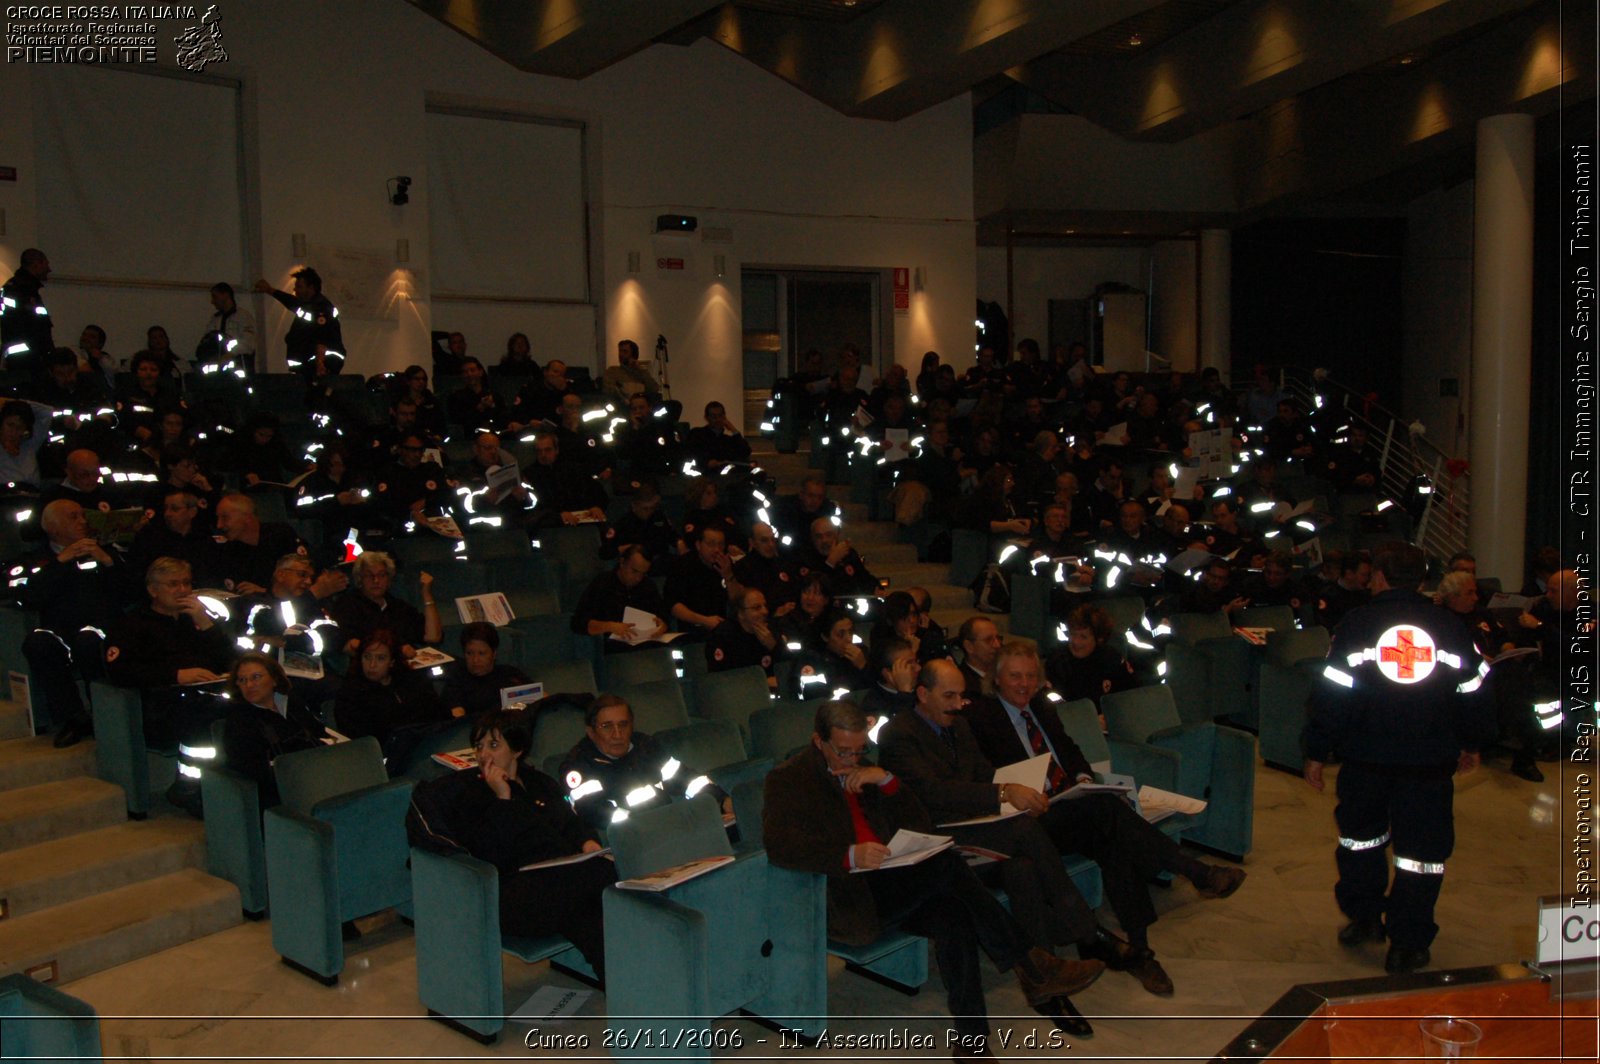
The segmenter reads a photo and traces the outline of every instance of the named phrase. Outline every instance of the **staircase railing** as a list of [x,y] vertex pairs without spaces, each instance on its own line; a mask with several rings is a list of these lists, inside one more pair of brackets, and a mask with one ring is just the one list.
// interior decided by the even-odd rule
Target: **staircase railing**
[[1365,454],[1376,462],[1379,470],[1376,494],[1406,508],[1414,517],[1411,542],[1441,563],[1455,553],[1467,549],[1471,481],[1465,462],[1453,458],[1410,428],[1410,423],[1372,398],[1357,393],[1329,377],[1317,379],[1301,370],[1283,370],[1280,386],[1306,410],[1324,409],[1331,403],[1345,414],[1344,425],[1362,427],[1366,433]]

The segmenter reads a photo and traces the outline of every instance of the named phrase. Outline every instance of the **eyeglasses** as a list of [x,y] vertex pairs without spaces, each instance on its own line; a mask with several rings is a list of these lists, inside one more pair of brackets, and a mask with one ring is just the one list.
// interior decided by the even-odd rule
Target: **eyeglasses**
[[867,752],[866,746],[842,750],[836,747],[830,742],[824,743],[837,759],[841,761],[859,761]]

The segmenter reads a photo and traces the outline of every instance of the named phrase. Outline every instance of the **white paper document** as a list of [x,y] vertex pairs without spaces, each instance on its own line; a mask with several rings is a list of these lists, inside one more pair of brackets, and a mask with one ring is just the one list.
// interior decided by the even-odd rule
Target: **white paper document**
[[594,990],[553,986],[542,986],[508,1018],[513,1021],[536,1024],[562,1020],[576,1015],[593,995]]
[[456,598],[455,603],[461,622],[465,624],[482,621],[486,621],[498,627],[506,626],[515,619],[515,614],[506,596],[502,593],[489,593],[478,595]]
[[621,621],[633,627],[635,633],[631,637],[613,634],[607,638],[632,645],[638,645],[649,642],[669,643],[680,637],[683,633],[666,632],[658,636],[651,637],[651,633],[658,627],[658,618],[647,612],[633,607],[626,607]]
[[900,829],[889,842],[890,856],[884,860],[878,869],[853,869],[854,874],[917,864],[952,846],[955,842],[951,837],[932,835]]
[[1146,785],[1141,785],[1138,791],[1137,804],[1139,811],[1147,822],[1155,823],[1177,814],[1193,815],[1203,812],[1208,805],[1205,801]]

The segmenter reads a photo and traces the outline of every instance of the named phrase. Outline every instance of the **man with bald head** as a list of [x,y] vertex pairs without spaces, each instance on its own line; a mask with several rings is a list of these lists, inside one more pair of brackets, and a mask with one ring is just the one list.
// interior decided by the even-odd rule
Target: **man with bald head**
[[270,587],[278,560],[286,554],[308,554],[305,544],[289,525],[283,522],[262,522],[257,512],[254,499],[246,494],[235,493],[225,496],[217,506],[216,528],[223,541],[218,548],[216,562],[223,587],[241,594],[261,594]]
[[832,517],[817,517],[810,522],[808,542],[796,546],[795,556],[799,575],[803,578],[815,572],[825,575],[830,586],[837,595],[870,595],[876,592],[878,580],[867,568],[862,558],[842,535],[839,526]]
[[[879,735],[880,763],[912,789],[937,824],[946,824],[1010,811],[1008,796],[1014,785],[994,783],[994,767],[983,754],[964,715],[967,705],[964,677],[950,660],[936,659],[923,664],[916,681],[914,711],[895,713]],[[1009,856],[998,865],[999,878],[1012,902],[1013,912],[1035,945],[1045,949],[1082,942],[1084,956],[1097,951],[1113,955],[1128,948],[1098,928],[1093,913],[1066,872],[1060,853],[1036,816],[1029,815],[947,829],[961,845],[980,846]],[[1067,999],[1060,998],[1038,1009],[1070,1033],[1083,1037],[1093,1032]]]
[[793,565],[780,545],[776,531],[769,523],[757,522],[751,529],[750,549],[733,567],[734,576],[744,586],[761,590],[770,609],[778,617],[792,609],[798,595],[798,584]]
[[46,548],[25,563],[25,573],[11,579],[12,588],[26,608],[39,612],[39,625],[24,639],[22,648],[35,685],[56,728],[55,746],[71,746],[93,731],[81,694],[75,665],[97,665],[96,637],[85,628],[105,628],[120,612],[128,596],[119,560],[89,535],[82,505],[67,498],[45,504],[40,521],[46,538]]
[[46,488],[41,494],[41,503],[46,504],[57,499],[72,499],[87,510],[110,511],[120,503],[102,481],[100,456],[92,450],[81,448],[68,453],[65,463],[65,475],[62,480]]

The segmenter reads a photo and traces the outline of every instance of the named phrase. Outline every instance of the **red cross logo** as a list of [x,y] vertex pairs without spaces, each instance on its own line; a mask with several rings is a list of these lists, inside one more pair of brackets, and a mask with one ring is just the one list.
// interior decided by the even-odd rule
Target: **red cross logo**
[[1396,626],[1383,633],[1377,644],[1379,669],[1388,680],[1403,684],[1413,684],[1425,679],[1435,667],[1434,641],[1426,631],[1420,628],[1405,626]]

